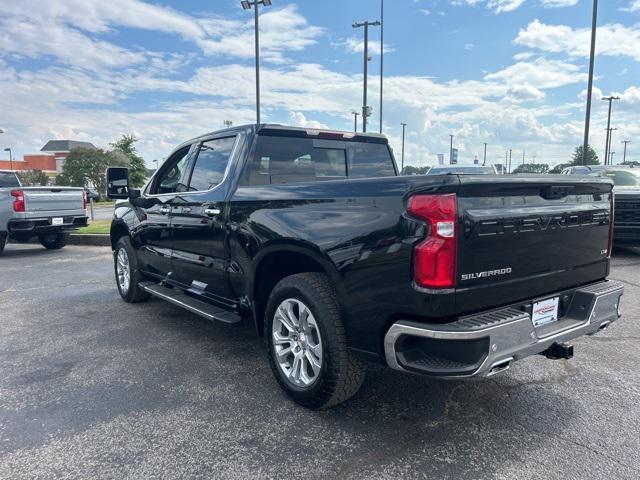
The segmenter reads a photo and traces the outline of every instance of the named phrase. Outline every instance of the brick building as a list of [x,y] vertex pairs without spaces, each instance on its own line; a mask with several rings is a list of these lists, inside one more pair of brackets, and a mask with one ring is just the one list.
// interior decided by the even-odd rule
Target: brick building
[[13,169],[14,171],[35,170],[41,170],[49,176],[53,177],[62,172],[64,161],[72,149],[77,147],[96,148],[94,145],[88,142],[83,142],[71,140],[50,140],[39,150],[43,153],[37,154],[25,154],[22,160],[15,159],[11,162],[8,160],[0,160],[0,170],[7,171]]

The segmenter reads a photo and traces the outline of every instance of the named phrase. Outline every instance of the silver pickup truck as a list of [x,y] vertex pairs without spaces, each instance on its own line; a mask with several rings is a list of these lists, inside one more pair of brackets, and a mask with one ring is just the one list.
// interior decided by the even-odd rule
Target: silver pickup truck
[[65,246],[69,237],[69,232],[76,228],[87,225],[86,198],[83,188],[61,187],[23,187],[14,172],[0,171],[0,255],[9,239],[21,242],[26,242],[37,236],[41,244],[48,249],[59,249]]

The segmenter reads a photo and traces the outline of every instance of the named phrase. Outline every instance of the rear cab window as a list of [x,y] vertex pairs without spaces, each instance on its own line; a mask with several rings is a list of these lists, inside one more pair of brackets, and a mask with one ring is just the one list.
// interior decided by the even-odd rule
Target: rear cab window
[[299,137],[259,135],[254,156],[245,169],[241,182],[246,185],[263,185],[340,180],[350,178],[362,178],[396,176],[396,173],[391,153],[386,143],[372,143],[356,141],[333,140]]
[[20,183],[17,177],[14,173],[10,172],[0,172],[0,188],[13,188],[20,187]]

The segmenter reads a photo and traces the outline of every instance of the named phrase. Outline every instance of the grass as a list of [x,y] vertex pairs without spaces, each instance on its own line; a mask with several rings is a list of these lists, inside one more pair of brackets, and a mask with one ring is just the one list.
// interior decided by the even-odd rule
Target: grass
[[110,230],[111,220],[96,220],[91,222],[89,226],[85,227],[79,229],[76,233],[81,234],[109,234]]

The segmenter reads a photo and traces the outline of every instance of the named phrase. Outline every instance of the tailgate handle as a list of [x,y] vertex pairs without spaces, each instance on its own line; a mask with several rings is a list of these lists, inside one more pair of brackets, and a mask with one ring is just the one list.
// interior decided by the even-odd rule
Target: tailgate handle
[[563,198],[571,194],[575,187],[573,186],[549,186],[541,189],[541,197],[548,200],[557,199]]

